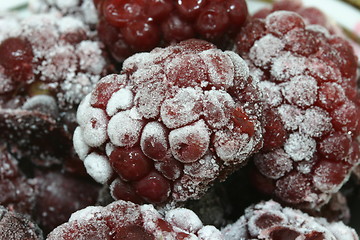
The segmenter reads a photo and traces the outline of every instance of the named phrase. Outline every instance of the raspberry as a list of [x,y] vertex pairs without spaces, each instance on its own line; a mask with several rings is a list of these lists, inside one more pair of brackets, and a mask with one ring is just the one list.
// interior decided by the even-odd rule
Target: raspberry
[[0,61],[0,79],[2,83],[0,87],[0,118],[1,138],[17,146],[22,154],[40,165],[48,165],[59,163],[62,156],[72,156],[71,139],[75,118],[75,110],[81,100],[90,90],[95,83],[100,79],[101,75],[107,73],[106,59],[100,42],[91,40],[92,36],[87,25],[79,20],[69,16],[65,17],[50,13],[30,16],[24,19],[16,19],[4,18],[0,20],[1,31],[0,42],[0,53],[2,57]]
[[0,205],[0,238],[3,239],[15,240],[19,239],[36,240],[43,240],[43,235],[41,229],[32,221],[28,219],[23,215],[6,209]]
[[[322,205],[329,201],[331,194],[337,192],[348,178],[350,173],[359,160],[358,155],[359,117],[360,111],[358,94],[356,90],[356,69],[357,59],[347,41],[335,35],[330,35],[328,31],[320,26],[306,25],[301,16],[293,12],[285,11],[276,11],[261,19],[257,18],[250,22],[238,36],[237,51],[249,62],[251,74],[260,80],[259,87],[264,97],[265,104],[264,109],[265,121],[264,146],[262,152],[255,156],[255,164],[259,172],[254,176],[256,182],[265,182],[264,178],[273,183],[272,192],[278,200],[297,207],[318,209]],[[257,184],[262,191],[269,192],[265,185]]]
[[251,154],[259,150],[262,144],[261,107],[258,97],[258,89],[248,74],[248,69],[243,60],[235,53],[227,51],[223,52],[210,43],[200,40],[189,40],[163,49],[158,48],[148,53],[137,54],[125,60],[121,74],[104,77],[97,85],[91,94],[85,97],[78,109],[77,120],[80,126],[74,132],[74,146],[79,156],[83,160],[89,174],[100,183],[109,183],[114,198],[159,204],[183,201],[200,197],[216,179],[225,179],[227,175],[240,167]]
[[1,191],[0,200],[0,205],[16,211],[23,214],[30,214],[33,212],[35,204],[35,197],[36,191],[34,182],[26,177],[23,172],[19,169],[18,162],[9,152],[5,145],[1,143],[0,152],[0,193]]
[[229,225],[222,230],[225,240],[240,239],[258,239],[289,240],[302,239],[307,240],[316,239],[323,240],[327,239],[346,240],[355,240],[359,238],[355,230],[347,226],[342,222],[329,222],[323,218],[309,216],[309,215],[298,210],[287,207],[283,207],[278,203],[272,200],[265,202],[261,202],[246,209],[245,214],[234,223]]
[[47,239],[65,239],[83,239],[87,238],[96,239],[124,239],[133,240],[142,239],[146,240],[163,239],[181,239],[218,240],[222,239],[220,232],[214,227],[209,225],[205,226],[203,224],[196,214],[190,210],[183,208],[176,208],[167,212],[163,216],[151,205],[139,205],[129,202],[119,200],[112,203],[105,207],[98,207],[90,206],[73,214],[67,223],[61,225],[55,229],[49,234]]
[[34,180],[36,189],[36,204],[34,213],[33,214],[34,218],[45,233],[46,234],[53,230],[57,226],[67,221],[72,213],[85,207],[90,205],[94,205],[97,201],[100,189],[99,185],[85,178],[81,178],[65,173],[61,173],[57,171],[45,171],[41,172],[37,170]]
[[104,42],[112,56],[120,63],[127,57],[135,53],[143,51],[148,51],[158,46],[166,46],[172,43],[192,38],[198,38],[207,40],[212,42],[223,48],[228,47],[231,40],[243,25],[248,16],[247,6],[245,0],[217,1],[218,0],[184,1],[175,1],[167,0],[163,1],[125,0],[118,1],[112,0],[98,0],[96,4],[100,16],[100,20],[98,26],[99,37]]

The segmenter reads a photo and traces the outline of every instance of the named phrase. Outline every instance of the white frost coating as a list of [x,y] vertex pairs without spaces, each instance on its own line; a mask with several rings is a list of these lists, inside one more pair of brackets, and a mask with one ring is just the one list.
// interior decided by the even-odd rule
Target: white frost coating
[[216,132],[212,141],[215,148],[216,153],[220,159],[222,159],[226,164],[233,161],[241,161],[245,160],[248,156],[255,144],[253,140],[249,139],[249,135],[245,133],[241,133],[224,130]]
[[222,233],[216,227],[209,225],[202,227],[197,233],[199,240],[224,240]]
[[308,61],[305,57],[295,56],[290,53],[291,52],[286,52],[286,53],[274,59],[271,69],[271,75],[278,81],[287,81],[292,77],[299,75],[303,75],[304,72],[306,68],[305,62]]
[[90,150],[90,148],[86,143],[83,137],[83,135],[81,127],[78,126],[75,130],[73,136],[73,144],[75,151],[81,160],[84,160],[88,154]]
[[83,124],[79,125],[82,127],[83,133],[83,137],[86,143],[87,144],[92,147],[98,147],[104,143],[107,139],[107,124],[108,122],[107,117],[105,113],[102,109],[94,108],[89,108],[85,113],[85,117],[87,121]]
[[267,104],[269,104],[270,107],[275,107],[281,104],[281,103],[283,99],[280,88],[280,86],[273,82],[267,81],[259,81],[258,86],[262,94],[263,98]]
[[234,70],[235,84],[241,89],[243,89],[246,85],[247,80],[250,75],[250,71],[248,65],[245,61],[245,60],[241,58],[238,54],[233,51],[224,51],[224,53],[228,55],[232,61],[234,66]]
[[99,42],[92,41],[88,40],[84,41],[82,41],[77,47],[76,52],[79,58],[79,63],[80,69],[90,73],[97,74],[95,75],[101,74],[101,73],[105,67],[106,63],[105,59],[102,56],[102,50],[101,50]]
[[201,102],[203,95],[201,91],[188,87],[190,88],[180,89],[179,92],[172,98],[166,99],[162,104],[160,111],[160,115],[163,122],[168,128],[177,128],[185,125],[198,119],[202,110],[202,104]]
[[256,66],[261,67],[265,67],[265,68],[271,63],[273,58],[277,56],[284,47],[285,46],[284,42],[280,39],[270,34],[269,34],[265,36],[256,41],[250,50],[249,55],[250,58]]
[[300,125],[300,129],[299,131],[308,135],[312,137],[320,137],[331,130],[332,129],[331,118],[328,113],[324,110],[318,107],[313,107],[315,108],[311,108],[307,109],[304,115],[304,119],[302,123]]
[[218,90],[209,90],[211,91],[206,91],[204,95],[205,95],[203,103],[204,107],[204,113],[205,119],[209,126],[213,128],[221,128],[227,126],[231,118],[231,112],[235,107],[235,103],[231,95],[224,91]]
[[91,153],[86,157],[84,161],[84,165],[88,174],[96,181],[99,183],[104,184],[110,179],[113,173],[113,170],[108,160],[105,156],[100,155],[96,153]]
[[290,134],[284,145],[284,149],[285,151],[294,161],[311,160],[312,157],[316,150],[316,141],[313,139],[303,134],[301,134],[297,132]]
[[62,8],[68,8],[75,7],[79,4],[79,0],[54,0],[54,2],[56,5],[57,6],[61,9]]
[[276,11],[269,14],[265,19],[266,28],[269,30],[270,29],[276,33],[276,34],[280,35],[283,33],[277,29],[281,28],[280,29],[283,27],[280,25],[285,24],[281,20],[288,17],[298,16],[298,18],[302,19],[302,17],[297,13],[292,11],[278,10],[280,11]]
[[203,227],[202,221],[199,218],[193,211],[185,208],[177,208],[171,210],[167,212],[165,216],[165,220],[179,228],[186,231],[190,233],[195,233],[200,229]]
[[242,216],[235,222],[226,226],[221,231],[224,240],[243,240],[248,239],[247,226],[247,224],[245,216]]
[[313,77],[307,76],[296,76],[289,81],[285,83],[282,84],[282,93],[285,99],[290,103],[295,104],[300,107],[307,107],[313,105],[317,98],[317,88],[318,90],[317,81]]
[[[252,213],[248,212],[245,212],[245,214],[248,219],[248,228],[250,235],[256,236],[260,234],[263,229],[259,226],[256,224],[261,216],[266,212],[264,211],[260,209],[261,210],[256,210]],[[272,221],[274,225],[286,225],[287,223],[287,217],[277,209],[272,210],[267,208],[266,213],[267,214],[268,214],[275,218],[278,222]]]
[[[195,123],[184,127],[173,130],[169,133],[169,140],[170,148],[174,158],[182,162],[193,162],[201,158],[206,152],[208,148],[210,141],[210,134],[208,128],[203,120],[200,120]],[[194,146],[195,144],[200,151],[196,159],[184,159],[184,155],[181,155],[183,147],[190,146]]]
[[69,218],[68,222],[77,221],[88,221],[93,218],[104,209],[104,207],[98,206],[89,206],[85,208],[77,211],[71,214],[70,218]]
[[280,116],[286,130],[291,131],[297,130],[304,119],[304,115],[303,110],[300,109],[295,106],[287,104],[282,104],[282,105],[278,107],[278,112]]
[[85,26],[83,22],[78,19],[72,17],[66,16],[59,19],[57,24],[58,24],[59,31],[62,33],[73,32],[74,32],[80,29],[85,29]]
[[338,240],[359,240],[359,239],[358,235],[355,230],[347,226],[342,222],[332,222],[334,223],[329,223],[328,228]]
[[41,112],[46,114],[50,114],[53,117],[57,117],[58,113],[58,107],[56,101],[53,96],[45,95],[35,95],[27,100],[23,105],[22,108],[28,110],[33,110]]
[[234,65],[231,60],[231,59],[228,55],[224,55],[220,49],[208,49],[198,54],[203,60],[208,69],[209,80],[214,86],[224,88],[226,89],[234,85]]
[[145,155],[146,155],[145,146],[145,141],[149,139],[154,143],[161,144],[162,147],[163,145],[165,149],[168,149],[167,135],[166,134],[164,126],[160,123],[155,121],[154,122],[150,122],[146,124],[142,132],[140,143],[141,148]]
[[112,143],[110,143],[110,142],[106,144],[105,148],[105,152],[108,157],[111,155],[112,151],[114,151],[115,147]]
[[140,120],[133,117],[131,110],[127,110],[118,113],[111,118],[108,124],[107,132],[110,139],[113,144],[117,146],[126,147],[130,147],[134,145],[138,141],[140,136],[140,132],[142,128],[144,123]]
[[112,94],[111,98],[110,98],[106,107],[106,111],[109,116],[112,116],[120,110],[125,110],[131,108],[133,103],[133,94],[130,89],[123,88]]

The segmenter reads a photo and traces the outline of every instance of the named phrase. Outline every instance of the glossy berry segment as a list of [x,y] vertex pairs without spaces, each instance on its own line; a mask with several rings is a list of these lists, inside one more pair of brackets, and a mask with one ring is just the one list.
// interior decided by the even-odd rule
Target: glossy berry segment
[[212,226],[204,226],[198,216],[190,210],[183,208],[177,208],[170,210],[163,214],[159,212],[151,205],[140,205],[129,202],[118,200],[104,207],[96,206],[90,206],[74,213],[71,217],[68,222],[61,225],[56,228],[49,234],[47,239],[51,240],[60,239],[68,240],[73,239],[82,239],[91,237],[93,239],[121,239],[136,240],[141,239],[145,240],[166,239],[187,239],[212,240],[221,240],[221,234],[219,230]]
[[218,1],[216,0],[181,0],[175,1],[167,0],[163,1],[125,0],[118,1],[110,0],[102,0],[96,4],[100,17],[100,21],[98,25],[99,37],[104,42],[112,56],[119,62],[123,61],[129,56],[137,52],[148,51],[159,46],[166,46],[170,44],[192,38],[197,38],[210,41],[222,48],[228,48],[236,33],[239,32],[248,17],[248,10],[245,0]]
[[310,216],[306,213],[300,211],[289,207],[283,207],[278,203],[272,200],[261,202],[245,209],[245,214],[234,223],[227,226],[222,230],[223,237],[226,239],[233,239],[232,236],[236,236],[240,239],[260,239],[287,240],[303,239],[306,240],[323,240],[327,239],[342,240],[357,240],[359,237],[355,230],[350,227],[346,226],[343,222],[339,221],[329,222],[323,218]]
[[303,208],[317,209],[328,202],[332,194],[338,191],[341,186],[346,182],[353,168],[359,163],[358,146],[360,106],[356,80],[356,69],[357,59],[350,44],[339,36],[332,35],[322,26],[307,25],[305,20],[299,14],[289,11],[275,11],[249,21],[237,38],[237,52],[246,59],[250,66],[250,73],[259,79],[259,87],[263,95],[265,103],[264,110],[264,145],[261,153],[255,155],[255,164],[258,172],[254,178],[260,178],[256,182],[263,181],[263,177],[274,183],[274,188],[270,191],[258,185],[263,192],[271,193],[279,200],[284,203]]
[[121,74],[107,76],[101,79],[92,92],[81,103],[77,112],[77,120],[79,125],[74,134],[74,148],[83,161],[89,174],[98,182],[110,184],[110,192],[114,198],[138,202],[148,202],[159,205],[171,202],[182,202],[188,199],[198,199],[216,179],[223,179],[245,162],[248,157],[258,150],[262,144],[261,104],[258,95],[259,91],[249,74],[249,70],[243,60],[233,52],[219,50],[212,44],[205,41],[192,39],[166,48],[158,48],[148,53],[140,53],[129,58],[124,62]]

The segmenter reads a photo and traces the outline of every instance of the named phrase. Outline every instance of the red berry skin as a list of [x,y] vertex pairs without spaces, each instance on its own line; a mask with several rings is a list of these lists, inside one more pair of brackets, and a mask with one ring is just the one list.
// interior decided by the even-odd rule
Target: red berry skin
[[152,168],[152,161],[144,155],[140,149],[136,148],[125,149],[123,148],[116,148],[111,154],[109,158],[110,162],[112,166],[115,170],[121,177],[123,179],[127,181],[134,181],[138,180],[142,178],[149,173]]
[[154,171],[152,171],[146,176],[138,181],[133,183],[133,186],[137,194],[147,201],[156,204],[165,202],[168,198],[171,190],[169,180],[168,180],[158,173]]
[[104,0],[102,6],[103,10],[102,12],[106,20],[111,24],[115,26],[122,27],[126,26],[130,22],[134,20],[138,17],[142,15],[142,10],[143,0]]
[[14,82],[23,82],[31,80],[33,76],[33,60],[34,56],[31,45],[28,41],[23,39],[13,37],[15,38],[9,38],[3,41],[0,45],[0,53],[1,57],[0,59],[0,63],[5,69],[5,74],[11,77]]
[[119,227],[121,228],[116,228],[116,231],[114,236],[113,239],[116,240],[155,240],[155,237],[151,234],[145,231],[144,228],[136,225],[128,225],[130,226]]

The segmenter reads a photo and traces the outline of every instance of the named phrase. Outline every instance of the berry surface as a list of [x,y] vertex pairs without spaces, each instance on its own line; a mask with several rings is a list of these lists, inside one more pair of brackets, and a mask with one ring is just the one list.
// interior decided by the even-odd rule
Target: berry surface
[[157,48],[149,53],[139,53],[127,59],[124,63],[121,74],[109,75],[100,80],[92,92],[84,98],[77,111],[77,120],[79,125],[74,132],[74,147],[79,156],[83,160],[89,174],[100,183],[109,183],[113,198],[140,202],[148,202],[156,204],[182,201],[199,198],[215,180],[222,180],[245,163],[248,157],[259,150],[262,144],[261,107],[259,100],[259,91],[249,74],[249,69],[243,60],[233,52],[219,50],[213,44],[200,40],[191,39],[166,48]]
[[25,239],[28,240],[43,240],[41,229],[35,224],[35,222],[30,220],[25,216],[20,214],[13,211],[8,210],[2,206],[0,206],[0,239],[13,240]]
[[329,33],[326,29],[318,25],[306,25],[302,17],[294,12],[286,11],[275,11],[263,19],[255,18],[247,24],[237,38],[237,52],[249,62],[251,75],[259,80],[259,86],[265,102],[264,110],[264,145],[261,153],[253,157],[259,174],[256,175],[257,181],[267,183],[257,186],[265,192],[271,193],[281,201],[294,206],[305,208],[317,208],[329,201],[331,195],[339,190],[349,176],[351,171],[359,162],[359,144],[357,138],[359,134],[359,98],[356,81],[357,59],[348,42],[340,37]]
[[167,212],[162,215],[151,205],[139,205],[129,202],[118,200],[104,207],[100,207],[90,206],[73,214],[68,222],[58,227],[48,235],[47,240],[95,239],[122,240],[120,239],[135,240],[176,239],[183,240],[187,239],[200,240],[222,240],[220,231],[214,227],[209,225],[205,226],[203,224],[196,214],[190,210],[183,208],[176,208]]
[[225,240],[250,239],[293,240],[301,239],[308,240],[325,240],[329,239],[340,240],[355,240],[360,239],[355,230],[347,226],[342,222],[329,222],[322,218],[318,218],[310,216],[307,214],[295,209],[287,207],[283,207],[278,203],[272,200],[261,202],[255,205],[250,206],[245,210],[245,214],[234,223],[227,226],[221,231]]
[[198,38],[213,42],[218,46],[222,48],[227,48],[248,17],[247,5],[245,0],[230,0],[226,1],[210,0],[167,0],[163,1],[151,0],[146,1],[142,0],[99,0],[94,1],[99,13],[100,19],[98,26],[99,37],[105,44],[112,55],[117,61],[121,62],[127,57],[137,52],[148,51],[158,46],[166,46],[172,43],[192,38]]

